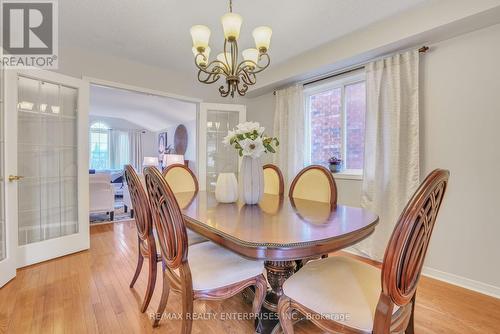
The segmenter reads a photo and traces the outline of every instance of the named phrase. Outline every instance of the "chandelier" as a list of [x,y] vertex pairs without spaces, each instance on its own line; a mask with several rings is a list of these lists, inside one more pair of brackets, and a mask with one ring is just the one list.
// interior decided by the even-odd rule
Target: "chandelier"
[[272,32],[271,28],[265,26],[261,26],[254,29],[252,34],[254,39],[256,48],[250,48],[242,51],[243,61],[238,62],[239,53],[237,41],[239,37],[242,20],[241,16],[232,12],[232,0],[229,1],[229,12],[222,16],[221,20],[225,38],[223,52],[218,55],[215,60],[209,61],[210,48],[209,45],[210,31],[208,27],[203,25],[195,25],[190,30],[193,42],[193,46],[192,50],[195,57],[195,64],[198,70],[198,79],[201,83],[210,84],[217,82],[221,77],[225,77],[226,85],[219,86],[219,92],[222,97],[234,96],[236,91],[239,95],[244,96],[250,86],[256,84],[256,74],[261,72],[269,66],[270,62],[270,58],[267,52],[269,48]]

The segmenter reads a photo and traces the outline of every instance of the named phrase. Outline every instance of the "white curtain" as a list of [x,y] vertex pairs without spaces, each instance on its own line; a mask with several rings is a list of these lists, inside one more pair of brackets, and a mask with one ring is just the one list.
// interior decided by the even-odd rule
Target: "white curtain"
[[143,158],[142,143],[142,133],[140,132],[135,131],[130,133],[130,164],[135,168],[138,173],[142,173],[142,162]]
[[305,120],[303,90],[302,84],[276,91],[276,101],[274,127],[274,136],[278,137],[280,144],[277,152],[274,156],[274,162],[282,170],[285,180],[286,190],[294,177],[304,166],[304,155],[305,137],[304,139]]
[[109,130],[110,156],[110,165],[111,169],[123,169],[125,165],[129,163],[130,159],[130,143],[129,132],[125,131],[115,130]]
[[391,57],[375,61],[367,65],[366,72],[367,105],[366,120],[364,171],[361,206],[379,215],[380,221],[372,236],[355,246],[355,249],[374,259],[382,260],[386,246],[400,213],[419,184],[419,76],[419,54],[417,50],[395,55]]

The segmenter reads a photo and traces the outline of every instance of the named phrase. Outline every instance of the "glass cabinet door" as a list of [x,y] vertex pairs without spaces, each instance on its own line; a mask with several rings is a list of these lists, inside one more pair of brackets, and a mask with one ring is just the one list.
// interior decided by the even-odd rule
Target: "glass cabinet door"
[[219,173],[231,172],[235,174],[238,179],[238,156],[236,150],[223,144],[222,141],[228,133],[228,131],[234,129],[239,122],[239,114],[235,111],[230,111],[208,110],[207,115],[207,158],[206,173],[207,171],[206,187],[207,191],[214,192],[217,179]]

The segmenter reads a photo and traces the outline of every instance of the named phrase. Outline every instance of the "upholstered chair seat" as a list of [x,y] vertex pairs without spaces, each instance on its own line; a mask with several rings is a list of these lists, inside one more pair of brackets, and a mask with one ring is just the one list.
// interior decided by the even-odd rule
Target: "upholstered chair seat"
[[[361,331],[371,332],[374,322],[375,311],[381,291],[381,270],[373,266],[351,258],[336,256],[321,260],[309,261],[302,269],[285,281],[283,289],[285,295],[311,310],[326,317]],[[393,314],[397,311],[398,307],[394,307]]]
[[226,286],[249,279],[263,273],[263,263],[259,261],[254,261],[248,260],[211,242],[204,242],[189,247],[188,256],[188,261],[190,266],[194,290],[210,290]]

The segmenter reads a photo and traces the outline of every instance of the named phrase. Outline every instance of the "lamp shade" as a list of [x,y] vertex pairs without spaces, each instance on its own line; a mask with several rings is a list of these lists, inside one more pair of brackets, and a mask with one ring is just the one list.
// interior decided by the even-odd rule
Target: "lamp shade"
[[144,157],[143,160],[143,167],[156,166],[158,166],[158,158],[156,157]]
[[[229,69],[231,69],[231,54],[228,52],[227,51],[225,57],[223,52],[217,55],[217,60],[218,60],[223,63],[226,64]],[[227,58],[227,63],[226,61]]]
[[[254,62],[256,65],[258,62],[259,56],[259,52],[257,49],[253,48],[249,48],[242,51],[242,53],[244,60]],[[248,63],[248,64],[252,68],[256,66],[252,63]]]
[[193,46],[192,50],[195,57],[198,65],[201,66],[206,66],[208,63],[210,52],[211,51],[210,47],[206,47],[204,51],[201,53],[206,57],[204,58],[201,56],[197,57],[198,53],[199,54],[198,50],[194,47]]
[[171,154],[165,154],[163,158],[163,167],[165,168],[173,164],[184,164],[184,157],[183,155]]
[[224,35],[227,40],[236,40],[239,38],[240,30],[242,23],[242,17],[238,14],[230,12],[231,13],[226,13],[223,17],[222,15],[221,22],[223,27]]
[[262,26],[254,29],[252,35],[253,35],[256,47],[260,52],[265,52],[269,49],[272,32],[271,28],[266,26]]
[[209,43],[210,33],[210,31],[208,27],[203,25],[194,25],[196,26],[192,26],[190,30],[192,38],[193,43],[193,47],[198,50],[203,50],[207,48]]

